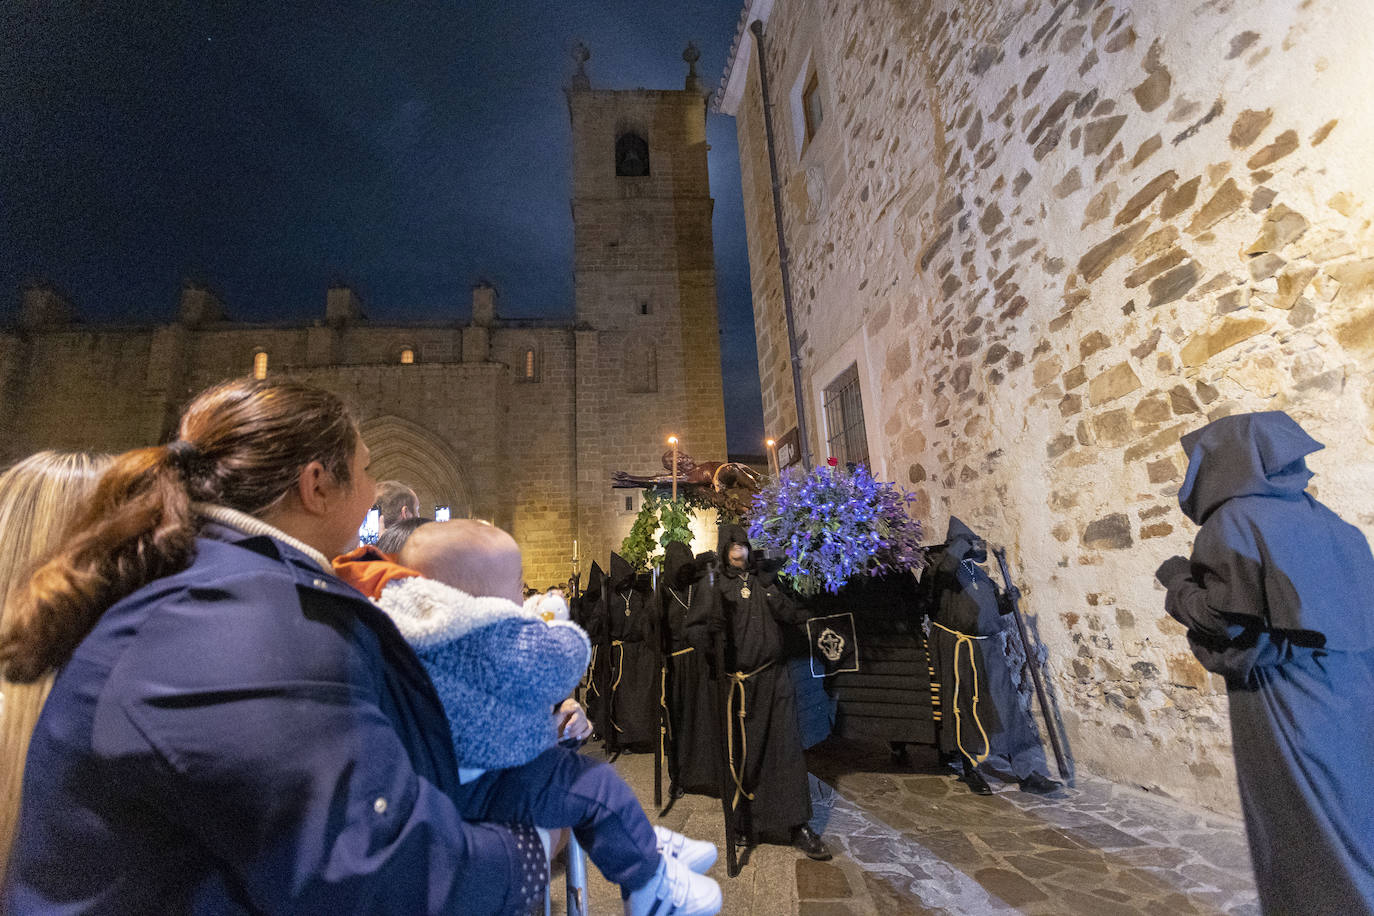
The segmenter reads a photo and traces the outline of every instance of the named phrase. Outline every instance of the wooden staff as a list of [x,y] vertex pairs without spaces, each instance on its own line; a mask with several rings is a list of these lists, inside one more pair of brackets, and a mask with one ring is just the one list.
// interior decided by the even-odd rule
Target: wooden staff
[[1006,592],[1026,656],[1026,661],[1031,673],[1037,697],[1047,728],[1061,779],[1067,782],[1070,777],[1051,708],[1048,703],[1040,672],[1038,659],[1032,656],[1032,647],[1019,608],[1019,590],[1015,589],[1011,582],[1005,548],[994,548],[993,552],[999,565]]

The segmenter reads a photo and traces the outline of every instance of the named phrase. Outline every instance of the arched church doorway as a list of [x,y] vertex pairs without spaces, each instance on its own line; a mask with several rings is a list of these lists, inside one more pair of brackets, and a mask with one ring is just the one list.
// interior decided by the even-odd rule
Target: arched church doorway
[[460,464],[441,438],[418,424],[392,415],[385,415],[360,423],[360,432],[371,453],[370,473],[376,480],[395,479],[411,487],[419,498],[421,514],[433,518],[437,509],[447,508],[451,518],[470,517],[472,509],[471,491]]

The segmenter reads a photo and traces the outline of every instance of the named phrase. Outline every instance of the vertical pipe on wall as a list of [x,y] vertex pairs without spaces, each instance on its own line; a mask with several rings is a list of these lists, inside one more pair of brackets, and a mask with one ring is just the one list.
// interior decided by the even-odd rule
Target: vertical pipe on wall
[[770,172],[779,256],[783,302],[792,373],[797,421],[798,440],[803,468],[808,472],[813,468],[810,441],[806,422],[800,356],[797,345],[790,278],[789,255],[785,237],[782,213],[782,198],[776,153],[762,21],[755,19],[750,26],[757,44],[763,116]]

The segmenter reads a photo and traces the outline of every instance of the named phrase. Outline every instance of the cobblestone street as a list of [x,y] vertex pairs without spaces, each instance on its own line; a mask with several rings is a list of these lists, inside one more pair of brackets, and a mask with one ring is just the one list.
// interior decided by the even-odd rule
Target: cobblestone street
[[[884,747],[827,742],[808,754],[817,827],[836,855],[831,863],[815,863],[786,846],[762,846],[750,851],[739,877],[725,878],[721,806],[716,799],[687,795],[657,822],[721,845],[721,858],[710,874],[723,884],[726,914],[826,916],[887,916],[891,914],[1082,914],[1086,916],[1258,913],[1242,825],[1235,821],[1085,776],[1060,799],[1044,799],[992,781],[997,795],[979,798],[918,754],[910,765],[893,764]],[[614,764],[649,808],[652,798],[652,757],[626,754]],[[618,892],[589,867],[593,915],[621,912]],[[564,912],[561,869],[555,876],[555,912]]]

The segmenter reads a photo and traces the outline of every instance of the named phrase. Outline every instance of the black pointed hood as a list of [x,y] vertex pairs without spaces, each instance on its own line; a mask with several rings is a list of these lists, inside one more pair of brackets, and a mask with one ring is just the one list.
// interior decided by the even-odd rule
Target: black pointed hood
[[1189,460],[1186,476],[1178,495],[1180,507],[1191,520],[1200,525],[1225,501],[1241,496],[1267,496],[1292,498],[1302,494],[1313,475],[1306,465],[1305,456],[1323,448],[1322,444],[1313,439],[1290,417],[1281,410],[1233,415],[1221,418],[1182,437],[1181,444]]
[[685,588],[696,578],[695,562],[690,548],[685,542],[673,541],[666,545],[661,582],[672,588]]
[[729,548],[734,544],[741,544],[749,548],[752,557],[753,549],[747,535],[746,529],[742,526],[737,524],[725,524],[719,526],[717,552],[723,565],[728,562],[728,556]]
[[598,562],[593,561],[589,571],[586,586],[582,593],[584,597],[594,601],[600,596],[605,580],[605,574]]
[[958,517],[950,516],[945,547],[947,554],[958,560],[962,560],[970,550],[974,541],[979,540],[978,535]]
[[635,575],[635,570],[625,559],[618,554],[613,552],[610,559],[610,570],[608,576],[609,587],[616,591],[622,590],[633,582]]

